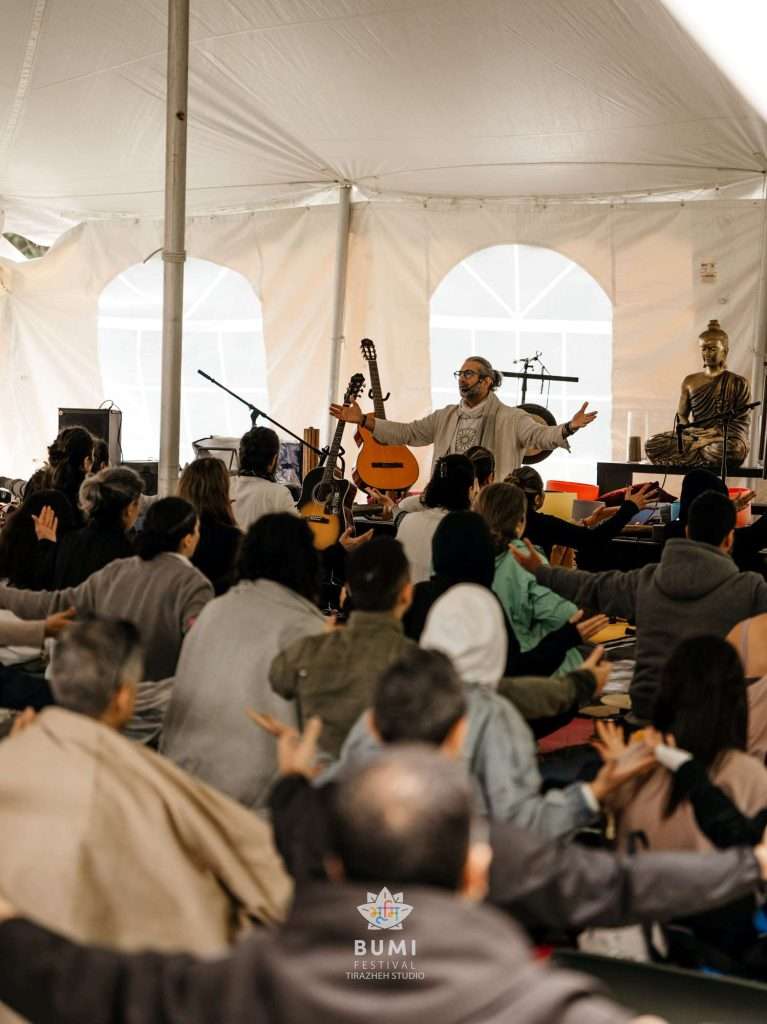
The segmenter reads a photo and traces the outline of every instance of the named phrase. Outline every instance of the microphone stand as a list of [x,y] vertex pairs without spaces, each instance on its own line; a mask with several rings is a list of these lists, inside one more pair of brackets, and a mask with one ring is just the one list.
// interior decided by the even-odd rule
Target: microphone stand
[[[276,427],[305,447],[317,454],[320,459],[320,466],[324,463],[329,450],[327,446],[321,449],[314,446],[277,421],[254,405],[203,371],[198,368],[197,373],[210,382],[249,408],[252,427],[256,427],[258,416],[266,419]],[[343,467],[343,449],[340,450],[339,455]]]
[[732,422],[746,413],[761,405],[761,402],[754,402],[743,406],[718,413],[713,416],[687,424],[677,423],[676,430],[678,443],[681,447],[682,434],[689,429],[718,425],[723,426],[723,449],[719,475],[724,483],[726,483],[727,471],[727,452],[729,429]]

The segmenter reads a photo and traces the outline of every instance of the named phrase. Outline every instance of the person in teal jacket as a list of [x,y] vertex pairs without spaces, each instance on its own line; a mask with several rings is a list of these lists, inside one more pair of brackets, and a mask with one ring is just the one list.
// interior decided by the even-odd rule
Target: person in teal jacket
[[[578,609],[576,605],[539,583],[534,576],[519,564],[509,550],[510,544],[527,550],[520,539],[524,535],[526,510],[526,497],[518,486],[506,483],[494,483],[482,490],[474,507],[488,523],[496,550],[496,561],[493,589],[499,598],[516,634],[523,652],[535,647],[542,638],[568,621],[577,621]],[[572,647],[555,674],[559,675],[575,670],[582,664],[583,659],[578,647]],[[544,561],[546,556],[539,552]]]

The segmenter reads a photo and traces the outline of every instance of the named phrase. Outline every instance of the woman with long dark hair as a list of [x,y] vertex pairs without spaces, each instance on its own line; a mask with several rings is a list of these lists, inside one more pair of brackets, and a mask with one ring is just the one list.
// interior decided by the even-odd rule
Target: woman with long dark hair
[[211,582],[217,595],[223,594],[234,581],[235,567],[242,535],[234,519],[229,491],[230,485],[230,476],[223,462],[217,458],[209,457],[196,460],[185,467],[180,478],[178,494],[196,509],[200,522],[200,541],[191,561]]
[[79,490],[86,476],[91,472],[93,461],[94,438],[87,429],[81,426],[63,428],[48,449],[48,461],[45,486],[62,492],[70,501],[77,521],[82,526],[83,518],[79,505]]
[[[38,531],[45,522],[55,525],[54,535],[61,541],[76,529],[77,523],[71,503],[61,491],[47,489],[36,491],[26,496],[22,504],[9,514],[6,524],[0,532],[0,580],[17,589],[42,590],[54,587],[56,545],[48,540],[38,540]],[[52,536],[48,531],[40,536]]]
[[[747,752],[748,712],[745,678],[737,651],[724,639],[713,635],[685,639],[673,652],[664,669],[653,716],[653,725],[662,734],[673,734],[679,747],[689,752],[706,770],[711,781],[723,788],[743,814],[753,815],[767,805],[767,768]],[[643,832],[651,849],[707,850],[710,845],[696,826],[692,810],[675,778],[659,767],[646,778],[621,792],[617,818],[619,839],[626,846],[630,833]]]
[[183,636],[191,627],[200,611],[213,596],[212,584],[190,563],[199,539],[198,517],[192,506],[181,498],[171,497],[156,502],[148,510],[142,531],[137,540],[137,555],[110,562],[78,586],[52,591],[17,590],[4,586],[0,587],[0,607],[10,609],[23,619],[39,619],[74,606],[79,617],[90,614],[132,622],[139,630],[145,652],[145,676],[150,681],[165,679],[174,674]]
[[248,721],[244,709],[251,707],[294,725],[297,721],[295,703],[279,697],[269,685],[269,670],[274,657],[295,640],[325,631],[325,621],[316,604],[319,587],[319,558],[309,526],[303,519],[288,513],[262,515],[244,537],[239,559],[239,583],[207,606],[182,648],[160,750],[183,768],[250,807],[263,809],[278,771],[275,741]]
[[[748,721],[747,689],[741,661],[735,648],[721,637],[709,635],[685,639],[673,652],[664,669],[652,719],[651,741],[659,734],[673,736],[678,747],[692,755],[692,771],[684,766],[674,774],[659,765],[648,775],[621,788],[610,800],[615,815],[618,843],[625,851],[635,844],[656,851],[708,851],[712,845],[698,824],[700,816],[715,839],[720,833],[745,839],[742,827],[767,806],[767,767],[747,751]],[[749,897],[719,910],[685,919],[682,923],[688,936],[683,945],[684,965],[717,963],[724,970],[764,977],[764,958],[753,923],[754,901]],[[697,791],[694,804],[689,791],[693,786]],[[671,942],[672,958],[676,943]]]

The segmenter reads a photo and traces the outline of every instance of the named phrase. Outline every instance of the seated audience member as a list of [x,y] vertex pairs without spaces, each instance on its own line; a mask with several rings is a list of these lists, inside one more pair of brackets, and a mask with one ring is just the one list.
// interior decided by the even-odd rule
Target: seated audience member
[[[728,488],[718,475],[704,468],[696,468],[689,471],[683,478],[680,498],[680,506],[678,518],[667,525],[665,531],[665,540],[684,537],[689,515],[689,511],[694,500],[706,491],[715,491],[729,498]],[[765,566],[759,552],[767,545],[767,517],[762,516],[749,526],[735,528],[731,556],[740,570],[764,572]],[[737,514],[744,496],[732,500]],[[749,500],[755,495],[751,492],[745,497]]]
[[[753,850],[729,851],[731,859],[715,854],[649,854],[630,858],[546,838],[514,825],[491,822],[489,837],[493,852],[488,901],[504,908],[531,929],[579,930],[589,926],[618,927],[637,922],[653,922],[717,906],[753,892],[761,877],[767,875],[767,849],[756,836]],[[465,688],[447,657],[437,651],[413,650],[391,665],[377,683],[371,710],[366,715],[367,727],[383,752],[402,742],[435,745],[446,758],[460,759],[467,726]],[[270,804],[277,847],[296,882],[326,878],[327,857],[330,852],[329,817],[338,782],[311,785],[320,720],[312,719],[301,738],[289,727],[271,720],[261,723],[278,737],[281,777],[271,793]]]
[[12,891],[16,905],[33,919],[78,941],[113,944],[129,950],[145,943],[152,948],[210,954],[222,952],[246,927],[249,916],[266,924],[283,918],[291,890],[268,829],[240,805],[187,776],[163,757],[120,736],[117,731],[131,716],[137,682],[142,678],[142,657],[136,629],[128,623],[93,620],[75,624],[61,636],[54,651],[51,684],[58,706],[44,709],[28,726],[0,743],[0,819],[5,840],[0,846],[0,891]]
[[80,487],[86,477],[92,471],[94,439],[88,430],[80,426],[63,428],[48,449],[48,460],[46,466],[33,477],[28,486],[29,490],[54,489],[64,494],[69,501],[77,526],[83,525],[84,521],[78,502]]
[[[675,649],[664,670],[653,719],[658,732],[674,734],[681,747],[691,753],[715,785],[721,787],[741,813],[750,818],[767,805],[767,769],[746,752],[748,710],[744,677],[738,654],[726,641],[713,635],[687,638]],[[612,797],[619,843],[625,850],[636,835],[653,850],[709,850],[712,846],[697,825],[693,809],[676,777],[658,766],[644,781],[631,783]],[[703,942],[734,961],[724,966],[731,971],[738,962],[747,974],[751,957],[749,950],[758,943],[752,921],[755,901],[747,898],[710,916],[696,916],[685,921],[698,943]],[[716,963],[700,952],[703,961]],[[672,953],[678,957],[676,944],[672,944]]]
[[747,682],[748,718],[749,722],[747,746],[748,752],[758,758],[763,764],[767,762],[767,613],[743,621],[733,628],[727,636],[728,640],[738,652]]
[[[608,1001],[590,979],[536,962],[525,939],[508,917],[479,904],[487,890],[490,853],[486,844],[472,839],[470,793],[461,769],[428,750],[413,747],[385,756],[337,793],[331,823],[335,855],[330,865],[335,882],[319,882],[303,887],[285,924],[277,933],[253,933],[224,959],[200,961],[184,956],[113,953],[77,945],[21,918],[9,904],[0,907],[1,1000],[34,1021],[67,1024],[113,1020],[161,1020],[167,1024],[244,1024],[264,1020],[276,1024],[335,1024],[341,1015],[349,1022],[380,1019],[383,998],[386,1019],[398,1024],[438,1021],[442,1024],[512,1021],[529,1024],[627,1024],[632,1015]],[[414,909],[403,932],[415,966],[428,980],[399,985],[395,998],[376,978],[365,979],[370,936],[388,932],[370,932],[356,909],[384,886],[404,893],[404,902]],[[88,985],[71,986],[72,978],[88,978]],[[355,952],[362,943],[367,953]]]
[[555,568],[545,564],[530,546],[526,555],[516,550],[515,557],[539,582],[588,607],[635,622],[637,627],[636,664],[630,690],[632,705],[631,721],[643,723],[651,720],[662,668],[670,653],[681,639],[707,632],[723,637],[740,621],[767,609],[767,584],[761,576],[750,572],[739,572],[730,555],[735,523],[735,511],[729,499],[715,492],[705,492],[691,505],[686,537],[667,541],[659,563],[628,572],[614,571],[595,573]]
[[182,640],[203,607],[213,596],[212,584],[188,561],[196,547],[199,536],[197,516],[187,501],[173,497],[160,500],[150,507],[137,543],[138,555],[111,562],[78,586],[59,590],[37,592],[0,586],[0,608],[8,609],[25,619],[41,618],[54,612],[74,607],[80,617],[91,614],[130,621],[140,630],[145,650],[145,678],[154,682],[174,675]]
[[6,523],[0,532],[0,580],[17,589],[42,590],[52,588],[54,579],[56,552],[55,547],[45,540],[38,541],[38,530],[43,538],[49,525],[55,518],[58,538],[62,540],[77,527],[77,523],[70,502],[60,491],[40,490],[26,496],[22,504],[9,515]]
[[57,529],[49,527],[38,526],[38,537],[57,543],[53,589],[75,587],[104,566],[117,559],[130,558],[135,551],[131,533],[139,514],[140,499],[143,492],[143,482],[138,474],[128,467],[117,467],[86,477],[80,489],[79,503],[87,521],[85,526],[66,535],[59,540]]
[[436,460],[433,474],[420,500],[420,512],[410,511],[398,520],[397,538],[402,545],[410,567],[410,577],[413,584],[429,579],[431,572],[431,546],[432,538],[438,524],[449,512],[469,509],[475,479],[473,465],[464,455],[452,454]]
[[493,453],[487,448],[480,445],[475,445],[466,450],[465,455],[472,463],[474,469],[477,492],[495,481],[495,459]]
[[[463,583],[451,589],[437,601],[431,611],[420,642],[422,648],[438,650],[448,655],[465,687],[468,710],[468,734],[462,742],[462,755],[475,782],[479,812],[497,821],[511,821],[521,827],[529,827],[549,837],[563,836],[593,821],[599,811],[599,802],[609,790],[605,771],[590,785],[578,784],[542,795],[535,742],[532,732],[510,700],[506,685],[515,681],[501,679],[506,657],[506,640],[502,610],[489,590]],[[351,731],[333,773],[345,778],[378,752],[379,745],[370,734],[366,716],[362,716]]]
[[230,494],[234,516],[241,530],[246,531],[260,516],[270,513],[288,512],[295,513],[295,501],[290,491],[286,486],[275,481],[275,474],[278,461],[280,444],[278,435],[272,429],[265,427],[253,427],[244,434],[240,442],[239,457],[239,475],[231,477]]
[[95,475],[106,469],[110,468],[109,447],[105,440],[95,437],[93,446],[91,474]]
[[337,757],[348,732],[362,711],[369,706],[374,683],[379,673],[414,644],[404,636],[401,620],[411,601],[412,593],[408,564],[401,543],[389,537],[378,537],[351,553],[347,565],[347,588],[351,597],[353,610],[346,626],[327,633],[298,640],[277,655],[271,666],[269,677],[274,692],[289,700],[295,700],[300,721],[316,715],[322,718],[324,727],[321,746],[332,758]]
[[[488,524],[495,551],[495,567],[493,589],[498,596],[520,644],[522,651],[527,651],[537,646],[544,637],[572,621],[578,610],[576,606],[537,581],[535,577],[519,565],[512,552],[514,546],[524,534],[527,504],[524,493],[514,484],[500,483],[490,485],[479,494],[475,507]],[[577,647],[572,647],[561,662],[558,671],[565,672],[578,668],[583,660]],[[595,632],[606,623],[600,622],[596,624]]]
[[74,608],[53,614],[40,621],[23,621],[6,611],[0,612],[0,708],[19,710],[30,708],[38,710],[53,703],[53,698],[48,681],[40,674],[33,674],[28,670],[29,662],[36,657],[40,659],[45,639],[58,636],[71,622],[74,615]]
[[[651,484],[645,485],[629,497],[604,521],[593,527],[579,525],[540,511],[545,498],[543,480],[533,466],[522,466],[511,473],[506,481],[519,487],[524,493],[527,501],[526,514],[525,536],[550,559],[552,548],[557,545],[575,549],[579,554],[579,562],[590,561],[602,554],[608,541],[619,534],[635,515],[653,500],[655,491]],[[582,564],[581,568],[588,568],[587,564]]]
[[236,563],[242,536],[233,516],[230,495],[230,476],[223,462],[217,458],[209,457],[195,460],[186,466],[179,481],[178,494],[195,508],[200,522],[200,541],[190,561],[212,582],[216,595],[224,593],[234,581]]
[[[743,672],[737,652],[724,640],[715,636],[691,636],[678,645],[664,667],[653,715],[653,725],[661,734],[672,733],[680,747],[692,754],[707,771],[712,781],[724,789],[743,813],[751,816],[767,805],[767,768],[746,752],[748,710]],[[612,801],[618,809],[617,820],[619,842],[625,847],[630,833],[643,832],[651,849],[707,850],[711,846],[695,825],[692,809],[679,793],[673,776],[658,766],[650,775],[615,795]]]
[[727,640],[733,645],[740,655],[743,668],[747,680],[760,680],[767,675],[767,613],[743,620],[733,627],[727,635]]
[[[495,550],[488,525],[477,512],[451,512],[439,523],[432,539],[432,561],[434,572],[430,579],[414,585],[412,604],[404,616],[403,623],[406,635],[415,641],[419,640],[429,612],[435,601],[450,588],[460,583],[473,583],[491,590],[495,573]],[[543,637],[535,647],[523,653],[509,618],[503,615],[509,645],[504,676],[547,676],[556,671],[570,649],[598,631],[606,621],[603,616],[593,620],[567,621],[564,625]]]
[[325,632],[326,621],[315,604],[318,591],[318,557],[308,525],[298,517],[285,513],[264,515],[246,532],[239,559],[239,582],[224,595],[209,603],[183,644],[161,740],[161,751],[181,767],[255,810],[264,807],[277,770],[275,747],[269,738],[256,735],[244,712],[251,706],[295,722],[295,706],[275,694],[269,684],[269,666],[277,654],[299,638]]

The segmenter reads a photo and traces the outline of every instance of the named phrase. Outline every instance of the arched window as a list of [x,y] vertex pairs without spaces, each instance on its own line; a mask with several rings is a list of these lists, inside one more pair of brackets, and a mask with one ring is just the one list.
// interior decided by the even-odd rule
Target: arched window
[[[451,269],[431,297],[430,325],[433,409],[457,401],[457,386],[452,374],[469,354],[486,356],[498,370],[520,370],[516,360],[540,353],[540,359],[551,374],[580,377],[578,384],[528,382],[527,402],[547,406],[560,424],[570,418],[585,400],[599,412],[598,420],[572,439],[572,453],[556,450],[536,467],[544,478],[595,482],[597,461],[611,461],[612,363],[612,304],[603,289],[582,267],[556,251],[527,245],[500,245],[478,251]],[[497,395],[510,406],[520,404],[519,381],[507,379]]]
[[[269,412],[261,305],[249,281],[236,271],[204,260],[190,257],[185,266],[180,458],[182,466],[193,457],[192,440],[211,435],[239,437],[251,426],[248,409],[196,374],[200,368],[257,406]],[[122,445],[125,460],[157,459],[159,451],[162,323],[162,263],[156,258],[148,263],[135,265],[113,279],[101,294],[99,305],[99,351],[105,399],[112,399],[123,412]]]

